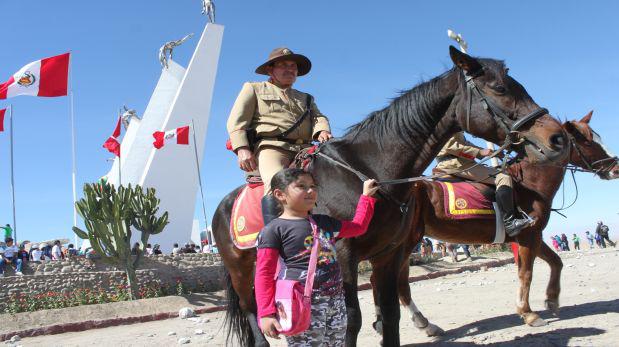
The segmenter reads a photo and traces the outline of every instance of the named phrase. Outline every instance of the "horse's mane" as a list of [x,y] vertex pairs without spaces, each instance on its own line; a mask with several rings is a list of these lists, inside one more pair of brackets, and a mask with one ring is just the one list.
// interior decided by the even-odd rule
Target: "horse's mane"
[[[430,80],[419,84],[411,89],[400,92],[400,95],[394,98],[389,105],[382,109],[371,113],[362,121],[350,127],[343,138],[353,140],[363,132],[367,132],[370,137],[382,148],[384,143],[395,136],[397,140],[414,148],[419,139],[426,139],[435,132],[436,127],[442,115],[435,112],[436,107],[446,106],[451,100],[445,97],[445,91],[441,89],[442,82],[448,77],[455,73],[460,74],[461,70],[457,66],[453,68]],[[479,58],[477,60],[482,64],[485,70],[491,70],[500,76],[504,74],[505,68],[503,61]],[[459,84],[464,85],[464,78],[459,78]]]

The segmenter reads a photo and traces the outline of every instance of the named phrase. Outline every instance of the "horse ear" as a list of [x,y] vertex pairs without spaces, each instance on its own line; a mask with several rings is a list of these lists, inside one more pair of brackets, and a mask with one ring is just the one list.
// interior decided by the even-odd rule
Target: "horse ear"
[[450,45],[449,50],[450,56],[454,64],[465,71],[470,74],[479,71],[482,67],[480,63],[474,58],[462,52],[454,47],[455,46]]
[[590,121],[592,116],[593,110],[592,110],[580,120],[580,122],[587,123],[587,125]]

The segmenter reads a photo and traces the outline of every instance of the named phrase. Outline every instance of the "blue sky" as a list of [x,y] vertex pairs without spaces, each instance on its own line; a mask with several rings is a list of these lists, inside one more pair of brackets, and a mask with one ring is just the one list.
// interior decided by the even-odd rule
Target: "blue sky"
[[[520,1],[516,2],[472,1],[467,3],[451,1],[308,1],[216,1],[218,23],[225,26],[224,36],[207,139],[203,172],[209,218],[221,197],[242,182],[243,176],[237,168],[235,157],[223,147],[226,139],[225,122],[233,102],[244,81],[262,80],[252,72],[266,57],[272,48],[285,45],[311,58],[314,70],[306,77],[300,78],[294,87],[313,94],[321,111],[329,116],[336,136],[374,110],[384,107],[399,90],[407,89],[450,68],[446,30],[450,28],[463,33],[472,55],[505,59],[512,75],[523,84],[536,101],[557,117],[575,119],[594,109],[592,125],[615,153],[619,152],[619,112],[617,83],[619,79],[616,15],[619,5],[612,1]],[[26,63],[72,50],[77,137],[77,186],[97,179],[109,170],[108,153],[101,146],[113,129],[118,108],[125,104],[143,113],[159,75],[158,48],[166,41],[179,38],[190,32],[200,34],[207,19],[200,14],[200,0],[152,1],[16,1],[0,0],[5,32],[0,57],[0,80],[4,80]],[[71,149],[67,98],[18,97],[0,102],[0,109],[12,102],[15,108],[15,155],[17,222],[20,239],[42,239],[72,236]],[[619,231],[618,182],[602,181],[587,174],[577,174],[580,199],[567,213],[567,220],[554,214],[546,233],[583,232],[601,218],[611,226],[611,236]],[[0,224],[11,223],[8,132],[0,133]],[[175,60],[186,66],[196,42],[196,37],[175,51]],[[567,183],[566,196],[569,200],[574,196],[573,184]],[[196,208],[196,217],[202,220],[200,208]],[[554,204],[561,205],[560,193]]]

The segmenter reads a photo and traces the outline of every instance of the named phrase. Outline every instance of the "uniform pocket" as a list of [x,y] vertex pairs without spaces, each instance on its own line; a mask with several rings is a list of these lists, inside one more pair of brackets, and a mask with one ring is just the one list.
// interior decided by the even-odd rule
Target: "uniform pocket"
[[259,101],[259,112],[262,114],[278,112],[282,112],[284,109],[284,103],[282,99],[278,95],[272,94],[257,94]]

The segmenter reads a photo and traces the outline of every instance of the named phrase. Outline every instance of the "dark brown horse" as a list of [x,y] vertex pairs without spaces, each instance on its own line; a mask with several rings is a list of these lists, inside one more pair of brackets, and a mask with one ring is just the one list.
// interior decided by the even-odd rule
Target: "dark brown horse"
[[[330,141],[319,149],[321,156],[317,156],[310,168],[319,185],[317,213],[324,213],[340,219],[351,219],[362,187],[360,177],[365,176],[383,180],[397,179],[421,174],[448,139],[459,130],[465,129],[470,133],[496,143],[503,143],[507,139],[521,144],[513,148],[520,153],[525,153],[533,161],[553,162],[565,156],[567,142],[559,123],[536,104],[523,87],[509,75],[504,63],[496,60],[473,58],[450,46],[450,54],[455,67],[447,72],[404,93],[383,109],[372,113],[365,120],[354,126],[341,138]],[[343,276],[348,319],[347,334],[347,345],[354,346],[361,326],[361,315],[357,294],[357,271],[359,261],[392,251],[407,237],[408,231],[403,228],[406,208],[413,208],[410,184],[395,186],[383,186],[372,222],[366,234],[359,238],[340,240],[337,245],[337,253]],[[240,187],[226,196],[218,206],[213,219],[213,232],[227,271],[228,298],[227,325],[228,337],[236,335],[242,345],[268,345],[256,323],[256,308],[253,290],[253,278],[256,253],[254,249],[238,250],[231,241],[229,234],[230,213]],[[400,312],[397,296],[397,280],[403,252],[402,248],[392,260],[394,265],[378,276],[378,299],[384,319],[384,342],[386,346],[399,346],[399,324]]]
[[[547,288],[545,306],[557,315],[559,308],[560,278],[562,262],[559,256],[542,241],[542,232],[550,217],[552,201],[563,180],[568,160],[550,165],[536,165],[524,160],[507,168],[516,181],[517,204],[537,222],[514,238],[507,236],[505,242],[517,242],[519,246],[518,255],[518,274],[520,281],[518,295],[517,312],[529,326],[539,326],[547,323],[529,307],[529,295],[534,261],[537,255],[550,265],[551,272]],[[445,216],[443,192],[438,182],[424,181],[416,184],[413,189],[416,202],[408,239],[403,247],[405,256],[409,256],[414,248],[424,235],[446,241],[463,244],[488,244],[493,242],[495,235],[495,220],[482,219],[462,220],[454,220]],[[586,171],[594,173],[604,180],[619,178],[619,168],[617,158],[606,150],[599,136],[588,126],[592,113],[588,113],[582,120],[566,122],[563,126],[570,140],[571,149],[569,159],[569,163]],[[407,307],[416,327],[424,329],[430,335],[438,334],[441,330],[433,324],[429,324],[412,300],[408,281],[409,269],[408,264],[401,268],[398,285],[400,302]],[[374,272],[379,273],[383,270],[382,263],[388,263],[387,259],[376,259],[372,263]],[[380,317],[374,327],[380,331]],[[376,279],[373,272],[371,281],[375,283]],[[482,183],[479,189],[488,189]]]

